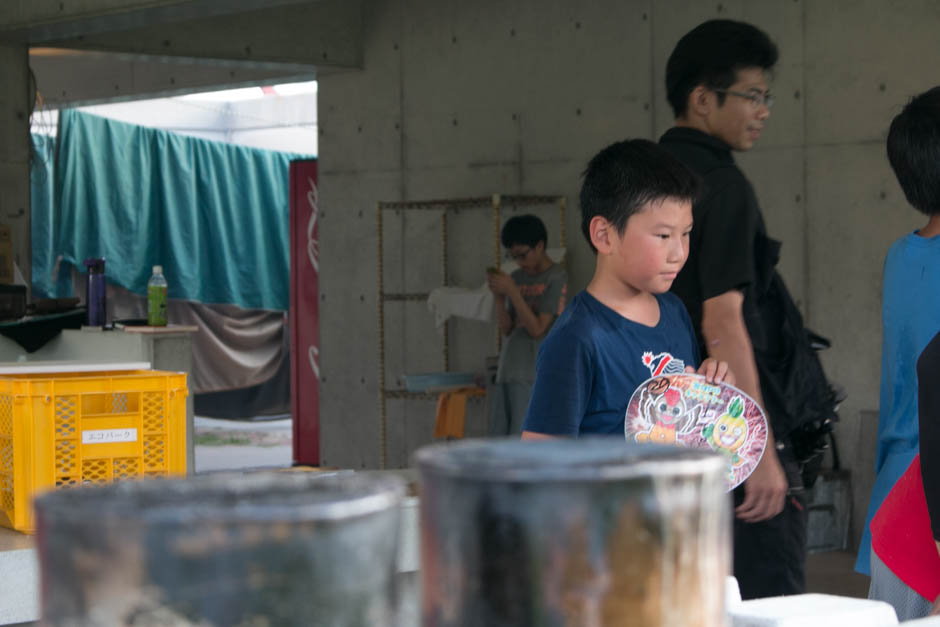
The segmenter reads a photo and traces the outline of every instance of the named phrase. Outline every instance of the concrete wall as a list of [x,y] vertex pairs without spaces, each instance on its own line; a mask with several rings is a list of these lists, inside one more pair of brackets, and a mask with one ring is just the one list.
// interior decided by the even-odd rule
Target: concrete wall
[[0,44],[0,66],[6,87],[0,95],[0,224],[10,226],[14,261],[25,277],[31,276],[29,169],[31,145],[29,135],[29,123],[32,93],[29,76],[28,53],[26,46],[14,44]]
[[[512,193],[559,193],[568,195],[569,268],[572,293],[586,286],[594,260],[580,236],[576,201],[580,174],[591,154],[614,140],[634,136],[655,138],[672,123],[663,88],[664,61],[679,36],[705,18],[747,19],[765,29],[780,46],[781,56],[773,87],[779,101],[759,146],[738,159],[756,186],[772,236],[784,241],[782,271],[812,328],[834,340],[824,359],[830,376],[849,390],[838,432],[843,461],[855,470],[855,523],[867,504],[873,455],[871,410],[877,410],[880,350],[880,272],[889,243],[922,221],[905,203],[884,156],[883,139],[890,119],[911,95],[935,84],[940,51],[935,42],[940,6],[928,0],[885,3],[881,0],[597,1],[578,5],[560,0],[481,1],[470,4],[456,0],[377,0],[363,5],[363,70],[320,77],[321,228],[322,449],[324,464],[368,468],[378,464],[376,201]],[[397,286],[418,292],[439,285],[439,217],[394,215],[386,218],[384,265]],[[422,303],[386,306],[387,385],[395,387],[401,374],[440,370],[439,340]],[[389,404],[389,466],[405,466],[414,447],[429,440],[435,405],[427,401],[395,401]],[[483,262],[466,251],[491,248],[488,215],[460,215],[461,230],[450,232],[452,273],[469,285],[480,284]],[[453,370],[481,368],[482,355],[495,353],[491,330],[464,323],[456,332],[476,339]]]

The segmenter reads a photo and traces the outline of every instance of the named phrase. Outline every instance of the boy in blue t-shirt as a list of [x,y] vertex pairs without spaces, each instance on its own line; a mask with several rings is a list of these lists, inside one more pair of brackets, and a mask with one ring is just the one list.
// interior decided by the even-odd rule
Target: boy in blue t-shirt
[[940,156],[940,85],[913,98],[894,119],[889,128],[886,145],[889,162],[910,205],[928,218],[923,227],[896,240],[889,249],[884,264],[882,286],[882,345],[876,476],[855,568],[858,572],[870,574],[870,522],[888,493],[919,451],[917,358],[940,328],[940,183],[938,160]]
[[[626,408],[635,389],[653,375],[694,371],[699,360],[696,337],[688,314],[678,297],[668,291],[688,255],[693,201],[699,189],[698,179],[677,160],[652,142],[637,139],[615,143],[598,153],[587,165],[580,195],[582,231],[597,256],[594,276],[586,289],[575,296],[543,342],[538,355],[535,384],[523,428],[522,439],[589,434],[623,434]],[[712,382],[735,383],[726,363],[707,358],[697,370]]]

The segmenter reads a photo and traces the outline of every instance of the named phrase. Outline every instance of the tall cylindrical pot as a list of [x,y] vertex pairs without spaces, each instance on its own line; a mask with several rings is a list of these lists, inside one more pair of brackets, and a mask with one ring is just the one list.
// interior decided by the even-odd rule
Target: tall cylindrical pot
[[350,474],[323,478],[312,473],[259,473],[206,475],[184,480],[155,480],[121,483],[102,487],[59,490],[36,499],[42,622],[51,625],[293,625],[341,627],[396,626],[398,599],[396,563],[403,482],[391,477],[369,479]]
[[421,514],[422,621],[425,627],[601,627],[627,625],[635,627],[720,627],[724,625],[724,587],[730,560],[730,500],[725,484],[726,462],[714,454],[674,447],[632,444],[619,438],[601,439],[524,441],[516,440],[465,441],[454,445],[433,445],[419,450],[416,457],[420,480]]

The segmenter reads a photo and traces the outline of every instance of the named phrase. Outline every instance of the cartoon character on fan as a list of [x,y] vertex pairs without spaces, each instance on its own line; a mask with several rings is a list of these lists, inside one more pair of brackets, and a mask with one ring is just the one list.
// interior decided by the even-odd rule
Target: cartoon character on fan
[[692,431],[698,420],[700,407],[696,407],[689,411],[682,396],[681,391],[675,388],[668,387],[658,395],[654,396],[645,389],[641,391],[640,405],[642,417],[650,427],[648,431],[639,432],[635,434],[635,439],[638,443],[683,444],[677,437]]
[[738,451],[743,447],[748,435],[748,427],[747,422],[743,415],[744,407],[743,399],[739,396],[734,396],[729,403],[725,413],[718,418],[713,424],[706,425],[702,431],[702,435],[712,449],[729,457],[731,473],[737,467],[744,463],[744,459],[738,455]]

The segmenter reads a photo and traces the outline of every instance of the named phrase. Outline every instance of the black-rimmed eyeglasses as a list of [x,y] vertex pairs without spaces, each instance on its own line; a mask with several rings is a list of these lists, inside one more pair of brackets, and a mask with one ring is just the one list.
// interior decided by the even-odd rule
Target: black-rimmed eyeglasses
[[730,95],[742,98],[750,101],[755,108],[762,106],[769,108],[773,107],[774,102],[774,98],[769,91],[767,92],[754,91],[750,92],[742,92],[733,90],[717,88],[711,88],[715,92]]
[[507,260],[518,262],[516,263],[523,261],[531,251],[533,249],[530,247],[523,251],[519,251],[517,252],[507,251],[505,256]]

